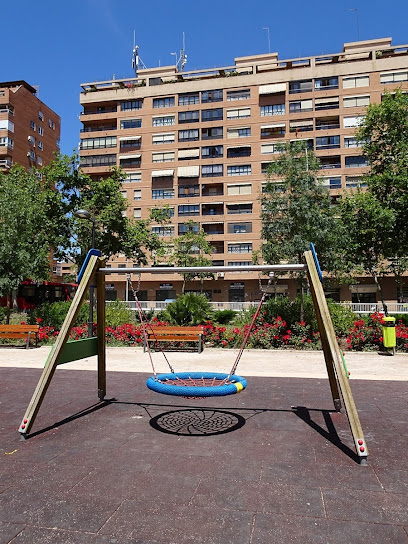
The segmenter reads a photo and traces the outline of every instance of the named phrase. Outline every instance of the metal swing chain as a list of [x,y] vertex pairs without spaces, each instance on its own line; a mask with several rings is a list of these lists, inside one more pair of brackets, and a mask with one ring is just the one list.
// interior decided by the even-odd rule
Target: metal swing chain
[[155,339],[155,343],[159,346],[159,348],[162,353],[171,372],[174,373],[174,371],[159,343],[156,335],[154,330],[151,325],[148,321],[146,316],[140,304],[137,294],[140,290],[141,274],[139,273],[138,277],[138,281],[137,290],[134,289],[130,274],[127,274],[127,283],[130,287],[135,300],[144,339],[145,345],[147,349],[155,378],[157,378],[157,374],[154,365],[147,334],[146,329],[148,326]]

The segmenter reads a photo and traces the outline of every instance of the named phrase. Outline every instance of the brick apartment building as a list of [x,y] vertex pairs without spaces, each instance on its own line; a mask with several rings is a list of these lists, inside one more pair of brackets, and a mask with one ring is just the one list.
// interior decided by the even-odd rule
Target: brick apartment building
[[19,164],[28,169],[33,167],[40,168],[52,160],[55,152],[59,150],[60,130],[60,117],[36,96],[37,90],[24,81],[13,81],[9,82],[0,82],[0,170],[6,173],[13,164]]
[[[112,166],[120,166],[127,175],[122,191],[129,201],[128,215],[143,219],[149,217],[149,209],[169,205],[172,211],[172,224],[152,226],[153,230],[168,240],[185,232],[187,221],[192,220],[206,232],[213,247],[213,263],[217,265],[244,265],[251,262],[253,252],[261,247],[260,197],[268,164],[273,161],[278,141],[305,140],[321,161],[321,175],[335,201],[342,192],[362,185],[361,177],[368,169],[354,132],[370,103],[379,103],[384,92],[399,87],[408,90],[408,46],[392,46],[390,38],[344,44],[342,52],[313,57],[279,60],[277,53],[236,58],[233,66],[203,70],[178,72],[174,66],[138,70],[137,78],[82,84],[80,102],[83,107],[80,156],[83,170],[91,176],[100,177],[108,175]],[[260,298],[257,274],[228,272],[205,282],[205,290],[213,302],[250,302]],[[143,275],[140,296],[149,301],[173,298],[181,292],[181,277],[174,275]],[[376,302],[376,289],[367,277],[359,287],[339,286],[332,289],[332,296],[338,300]],[[107,277],[108,288],[120,299],[126,299],[124,274],[113,274]],[[296,284],[289,278],[279,278],[277,290],[290,296],[296,295]],[[108,264],[115,267],[133,266],[132,262],[119,255]],[[386,300],[397,300],[392,281],[384,285]],[[189,290],[199,290],[199,285],[189,284]]]

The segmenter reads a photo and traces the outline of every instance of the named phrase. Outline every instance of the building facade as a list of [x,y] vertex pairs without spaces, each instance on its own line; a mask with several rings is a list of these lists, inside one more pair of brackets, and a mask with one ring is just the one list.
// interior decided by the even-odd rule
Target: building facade
[[[253,253],[261,247],[261,196],[268,164],[276,157],[276,142],[304,139],[321,161],[320,176],[329,188],[334,202],[344,191],[363,186],[361,176],[369,169],[354,133],[369,103],[379,103],[384,92],[399,87],[408,90],[408,46],[392,46],[390,38],[346,43],[341,53],[279,61],[278,53],[236,58],[234,66],[178,73],[174,66],[140,70],[136,78],[83,84],[79,102],[83,106],[80,156],[83,170],[91,176],[106,177],[113,166],[120,166],[127,175],[122,191],[129,201],[128,215],[146,220],[152,208],[170,206],[171,224],[151,226],[166,241],[184,233],[190,220],[205,231],[213,247],[213,263],[217,265],[243,265],[251,263]],[[213,302],[252,302],[260,297],[259,278],[252,272],[227,272],[212,280],[205,280],[204,289]],[[147,301],[172,299],[181,292],[182,279],[175,275],[143,275],[140,296]],[[364,279],[364,285],[332,287],[332,295],[337,300],[376,301],[376,287]],[[119,298],[127,299],[125,275],[113,274],[107,277],[107,288]],[[277,293],[296,295],[296,284],[288,278],[280,278],[276,287]],[[113,267],[133,266],[132,262],[119,255],[108,263]],[[384,289],[387,300],[395,300],[396,295],[391,281]],[[187,290],[198,291],[198,284],[189,284]]]
[[40,168],[51,161],[54,157],[54,152],[59,151],[60,131],[60,117],[36,96],[37,90],[24,81],[14,81],[10,82],[0,82],[0,170],[5,173],[15,164],[19,164],[28,170],[33,167]]

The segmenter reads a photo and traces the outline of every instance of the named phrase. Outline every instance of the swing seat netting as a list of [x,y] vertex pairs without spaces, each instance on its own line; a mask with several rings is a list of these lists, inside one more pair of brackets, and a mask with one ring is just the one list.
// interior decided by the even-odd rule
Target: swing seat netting
[[146,384],[148,388],[158,393],[176,396],[191,397],[203,397],[224,396],[238,393],[245,389],[247,384],[245,379],[234,374],[231,375],[222,373],[200,372],[182,372],[176,373],[159,374],[148,378]]

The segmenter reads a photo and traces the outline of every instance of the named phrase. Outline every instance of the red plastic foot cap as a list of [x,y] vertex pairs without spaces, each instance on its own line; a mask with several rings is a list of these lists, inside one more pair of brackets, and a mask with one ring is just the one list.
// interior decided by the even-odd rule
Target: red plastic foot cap
[[24,424],[26,424],[28,420],[26,419],[24,419]]
[[364,446],[361,446],[360,449],[361,452],[364,452],[365,450]]
[[363,440],[361,439],[359,439],[358,442],[359,445],[363,445]]
[[24,429],[25,427],[24,423],[22,426],[21,424],[21,428]]

